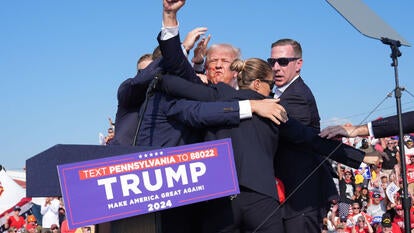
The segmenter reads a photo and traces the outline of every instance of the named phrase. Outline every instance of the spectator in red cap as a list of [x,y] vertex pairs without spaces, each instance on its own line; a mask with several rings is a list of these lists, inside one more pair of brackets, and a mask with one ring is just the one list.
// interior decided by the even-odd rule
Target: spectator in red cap
[[393,223],[397,224],[400,228],[402,232],[406,232],[404,230],[404,211],[401,204],[400,204],[395,207],[395,209],[396,213],[393,220]]

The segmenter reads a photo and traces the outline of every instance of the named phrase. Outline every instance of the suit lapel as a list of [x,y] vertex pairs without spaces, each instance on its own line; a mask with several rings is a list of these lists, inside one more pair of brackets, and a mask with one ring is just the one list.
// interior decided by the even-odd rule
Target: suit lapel
[[287,96],[289,96],[290,93],[294,90],[298,88],[301,83],[303,83],[303,81],[300,76],[288,86],[280,96],[280,99],[282,99]]

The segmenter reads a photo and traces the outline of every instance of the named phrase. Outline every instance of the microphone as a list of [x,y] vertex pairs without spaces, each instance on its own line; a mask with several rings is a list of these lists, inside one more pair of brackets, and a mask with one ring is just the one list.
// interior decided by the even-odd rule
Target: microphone
[[158,72],[154,77],[150,83],[147,90],[146,94],[147,96],[151,96],[155,90],[158,84],[162,78],[162,72]]

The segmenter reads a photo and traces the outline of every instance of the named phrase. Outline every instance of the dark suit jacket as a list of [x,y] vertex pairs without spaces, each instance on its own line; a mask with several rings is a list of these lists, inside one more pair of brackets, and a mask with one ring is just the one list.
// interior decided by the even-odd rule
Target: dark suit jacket
[[[286,195],[292,195],[285,203],[286,217],[295,216],[307,211],[322,209],[327,208],[328,200],[337,199],[338,195],[335,185],[332,179],[331,167],[325,163],[317,169],[318,165],[322,163],[322,158],[318,155],[306,148],[302,148],[287,141],[282,139],[280,143],[280,147],[275,160],[275,166],[276,176],[282,180],[285,185]],[[284,91],[280,98],[290,116],[298,120],[302,123],[310,127],[314,128],[317,133],[320,129],[320,118],[314,97],[310,89],[303,81],[300,76]],[[302,184],[303,180],[310,175],[308,180]],[[315,174],[311,173],[316,169]],[[300,189],[295,189],[301,185]]]
[[[397,114],[393,116],[388,117],[381,119],[373,121],[372,122],[372,127],[374,134],[375,138],[380,138],[389,136],[398,135],[399,134],[399,130],[398,119]],[[410,133],[414,132],[414,111],[410,111],[412,112],[407,112],[402,114],[402,118],[403,130],[404,133]]]
[[111,145],[133,145],[133,141],[138,123],[138,111],[145,99],[145,94],[149,84],[155,75],[161,71],[161,67],[160,65],[161,59],[157,59],[151,63],[144,69],[138,72],[134,78],[130,78],[121,83],[118,89],[117,97],[118,101],[115,123],[116,132],[115,137],[111,142]]
[[[248,120],[242,120],[238,126],[234,127],[227,127],[209,128],[206,138],[206,141],[227,138],[231,138],[233,147],[235,163],[238,177],[239,185],[250,189],[273,198],[278,199],[275,183],[273,167],[273,159],[278,147],[279,129],[269,120],[254,115],[253,118]],[[250,93],[246,92],[245,98],[254,99],[261,99],[265,97],[253,91],[249,91]]]

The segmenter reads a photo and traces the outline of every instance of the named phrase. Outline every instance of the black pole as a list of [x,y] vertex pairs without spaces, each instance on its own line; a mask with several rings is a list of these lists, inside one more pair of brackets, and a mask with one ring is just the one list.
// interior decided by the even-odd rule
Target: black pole
[[398,41],[386,38],[381,38],[381,41],[385,44],[390,45],[392,62],[390,65],[394,67],[395,85],[395,95],[397,111],[399,130],[399,146],[400,152],[401,170],[401,174],[403,182],[403,190],[402,201],[404,212],[404,225],[405,233],[411,233],[410,215],[411,199],[408,192],[408,189],[406,173],[406,167],[404,147],[404,140],[402,116],[401,117],[402,111],[401,102],[402,90],[404,89],[399,86],[398,71],[398,59],[401,55],[399,48],[401,45],[400,41]]
[[[144,102],[140,109],[137,121],[137,125],[134,136],[132,144],[132,146],[137,146],[137,144],[138,138],[142,123],[143,118],[147,108],[149,99],[153,95],[156,88],[161,78],[162,72],[158,72],[151,81],[146,91],[146,94]],[[155,229],[156,233],[160,233],[162,232],[161,219],[161,215],[159,211],[154,213],[155,221]]]
[[138,135],[141,127],[142,121],[148,105],[148,101],[151,96],[152,96],[155,89],[161,77],[161,73],[157,73],[152,80],[149,85],[146,92],[146,96],[143,105],[142,104],[141,109],[139,112],[137,123],[137,125],[132,143],[132,146],[136,146],[137,145]]

